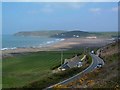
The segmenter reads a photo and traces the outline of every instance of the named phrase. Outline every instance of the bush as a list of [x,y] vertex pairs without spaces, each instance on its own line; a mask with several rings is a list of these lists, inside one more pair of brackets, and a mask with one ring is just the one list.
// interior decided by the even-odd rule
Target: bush
[[61,66],[61,64],[56,64],[58,65],[55,65],[49,68],[52,70],[53,70]]

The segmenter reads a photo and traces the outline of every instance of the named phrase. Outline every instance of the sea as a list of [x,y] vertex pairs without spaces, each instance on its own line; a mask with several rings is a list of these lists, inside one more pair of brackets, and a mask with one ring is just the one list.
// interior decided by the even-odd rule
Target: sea
[[26,48],[33,47],[31,48],[39,47],[43,47],[55,44],[55,43],[65,40],[62,38],[63,39],[55,38],[50,38],[46,36],[22,36],[8,35],[2,35],[2,47],[0,48],[1,50],[12,49],[22,48]]

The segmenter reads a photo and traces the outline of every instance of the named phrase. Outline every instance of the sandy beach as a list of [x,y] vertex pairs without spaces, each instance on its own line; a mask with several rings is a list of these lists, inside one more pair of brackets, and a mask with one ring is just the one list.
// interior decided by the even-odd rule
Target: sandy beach
[[59,41],[61,42],[55,43],[56,44],[49,46],[41,47],[37,48],[39,47],[33,48],[34,47],[26,48],[20,48],[14,49],[2,50],[2,55],[3,57],[10,56],[13,54],[17,54],[22,53],[31,52],[46,51],[52,51],[63,50],[75,48],[86,47],[99,47],[103,46],[112,42],[112,40],[105,39],[99,38],[100,39],[96,38],[98,39],[93,39],[79,38],[69,38],[71,39],[66,39],[63,41]]

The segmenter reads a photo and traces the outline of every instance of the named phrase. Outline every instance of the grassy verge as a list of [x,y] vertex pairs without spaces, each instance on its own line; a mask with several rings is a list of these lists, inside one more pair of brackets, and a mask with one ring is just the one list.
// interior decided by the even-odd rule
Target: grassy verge
[[87,53],[86,57],[87,61],[87,64],[91,64],[92,62],[92,57]]

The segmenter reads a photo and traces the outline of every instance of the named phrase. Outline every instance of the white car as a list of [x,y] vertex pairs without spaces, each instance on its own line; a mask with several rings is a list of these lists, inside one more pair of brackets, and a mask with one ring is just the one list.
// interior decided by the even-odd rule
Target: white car
[[101,68],[102,66],[102,64],[100,62],[97,66],[97,68]]
[[91,51],[92,54],[94,54],[94,51]]

